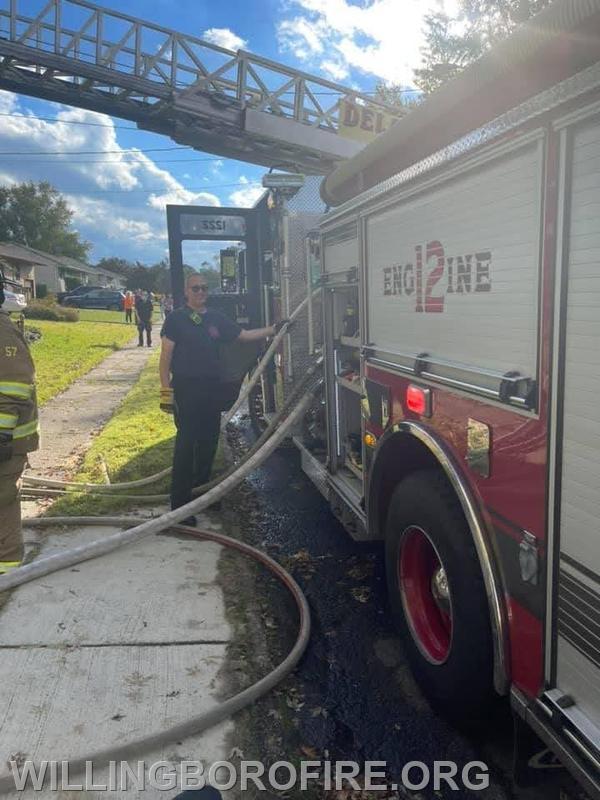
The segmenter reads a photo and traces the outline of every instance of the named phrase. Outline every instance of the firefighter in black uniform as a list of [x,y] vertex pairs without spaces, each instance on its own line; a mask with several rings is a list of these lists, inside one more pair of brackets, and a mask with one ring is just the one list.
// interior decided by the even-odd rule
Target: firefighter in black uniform
[[153,312],[154,308],[150,292],[146,292],[140,297],[136,298],[135,305],[136,322],[139,336],[138,346],[143,348],[143,335],[145,330],[146,336],[146,343],[149,348],[152,344],[152,326]]
[[[238,340],[248,342],[273,336],[284,322],[265,328],[246,330],[218,311],[207,308],[208,287],[201,275],[193,274],[187,280],[185,289],[186,305],[170,314],[165,321],[161,332],[162,342],[160,362],[161,408],[167,412],[175,410],[176,434],[171,487],[171,506],[174,510],[192,500],[192,489],[207,482],[210,477],[220,431],[221,401],[219,389],[219,345]],[[193,517],[185,521],[189,524],[196,524]]]

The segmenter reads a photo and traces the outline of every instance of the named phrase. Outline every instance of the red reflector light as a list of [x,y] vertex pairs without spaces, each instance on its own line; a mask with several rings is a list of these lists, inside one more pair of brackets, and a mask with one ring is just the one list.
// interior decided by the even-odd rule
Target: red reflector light
[[420,415],[430,415],[430,393],[429,389],[424,389],[418,386],[413,385],[409,385],[406,391],[406,405],[409,410]]

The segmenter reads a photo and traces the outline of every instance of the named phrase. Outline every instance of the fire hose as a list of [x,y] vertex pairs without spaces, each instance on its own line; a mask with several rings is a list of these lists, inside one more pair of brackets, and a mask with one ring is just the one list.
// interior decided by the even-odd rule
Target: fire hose
[[[259,449],[302,396],[320,370],[323,360],[319,358],[307,369],[302,379],[294,389],[280,410],[276,413],[250,450],[246,453],[238,464],[233,466],[206,484],[195,488],[192,493],[194,497],[204,494],[233,472]],[[44,497],[58,497],[79,492],[87,495],[129,500],[144,503],[156,503],[168,500],[168,494],[152,494],[134,495],[122,493],[113,493],[97,490],[105,485],[69,483],[67,488],[41,488],[25,487],[22,492],[22,496],[26,499],[34,499]],[[125,484],[111,484],[105,488],[121,487]],[[88,490],[88,486],[95,488]]]
[[[86,762],[103,763],[113,760],[125,760],[169,742],[206,731],[264,695],[288,675],[298,662],[307,646],[310,634],[310,613],[306,599],[296,582],[278,563],[262,552],[242,542],[215,532],[198,531],[194,528],[179,524],[183,519],[208,507],[230,491],[273,452],[309,407],[320,385],[318,380],[316,386],[307,392],[278,428],[249,459],[202,496],[177,509],[150,520],[131,517],[50,517],[28,520],[27,526],[43,526],[120,525],[128,529],[60,553],[43,558],[0,576],[0,592],[11,589],[35,579],[105,554],[154,534],[170,529],[205,540],[210,540],[248,555],[263,564],[291,591],[299,613],[299,632],[294,646],[286,658],[274,669],[256,683],[208,711],[161,731],[154,732],[124,744],[86,755],[69,762],[70,770],[74,775],[84,770]],[[0,778],[0,793],[15,790],[11,776]]]
[[[316,397],[322,381],[317,376],[319,361],[311,367],[276,417],[243,460],[214,481],[195,491],[202,494],[181,507],[149,520],[129,516],[83,517],[47,517],[28,520],[27,526],[47,526],[116,525],[126,529],[114,534],[29,563],[0,577],[0,592],[15,588],[38,578],[108,553],[147,537],[170,529],[199,539],[212,541],[250,556],[267,567],[292,593],[299,615],[299,631],[293,648],[282,662],[259,681],[210,710],[169,728],[146,735],[138,739],[69,761],[70,770],[74,775],[85,769],[86,762],[104,763],[113,760],[123,760],[173,741],[206,731],[264,695],[288,675],[302,657],[310,636],[310,614],[306,598],[290,574],[266,554],[242,542],[215,532],[200,531],[178,523],[215,503],[238,485],[275,450],[302,417]],[[274,338],[244,391],[225,419],[225,424],[231,419],[260,376],[286,331],[286,325]],[[75,487],[97,491],[102,486],[113,490],[116,485],[76,484],[29,476],[26,483],[50,488],[39,490],[43,494]],[[142,480],[118,485],[123,488],[150,484],[169,473],[168,469]],[[0,779],[0,792],[13,791],[13,780],[7,776]],[[304,305],[304,300],[290,317],[291,321],[299,314]],[[294,408],[289,408],[303,389],[304,393]],[[128,495],[118,494],[123,499]]]
[[[104,494],[111,494],[116,490],[138,488],[142,486],[150,485],[170,474],[171,468],[169,467],[157,473],[138,480],[120,483],[105,484],[77,483],[29,475],[25,474],[23,478],[23,487],[45,487],[53,489],[68,489],[73,487],[83,491],[88,490]],[[237,412],[250,393],[269,363],[279,345],[287,333],[289,325],[284,325],[273,338],[270,344],[231,409],[223,416],[222,425],[226,426]],[[304,309],[308,302],[306,297],[292,312],[289,319],[289,323],[293,323]],[[312,294],[316,294],[319,290],[315,290]]]

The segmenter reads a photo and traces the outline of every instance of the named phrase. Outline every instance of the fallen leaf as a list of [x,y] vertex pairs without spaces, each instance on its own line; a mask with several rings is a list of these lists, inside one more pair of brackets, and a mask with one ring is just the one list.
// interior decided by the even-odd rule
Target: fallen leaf
[[366,586],[362,586],[351,589],[351,593],[354,598],[359,602],[363,604],[369,602],[371,595],[371,591],[370,587]]
[[313,559],[307,549],[302,549],[289,557],[292,561],[301,563],[305,563],[309,562]]
[[360,564],[351,568],[347,571],[347,575],[352,578],[358,580],[364,580],[368,577],[372,575],[373,571],[373,564]]

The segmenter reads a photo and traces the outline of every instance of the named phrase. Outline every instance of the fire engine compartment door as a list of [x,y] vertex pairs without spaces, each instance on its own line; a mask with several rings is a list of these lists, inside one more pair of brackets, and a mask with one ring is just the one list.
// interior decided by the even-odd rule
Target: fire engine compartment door
[[427,372],[499,395],[502,375],[515,372],[534,380],[537,373],[543,139],[537,137],[482,162],[477,162],[421,190],[408,187],[398,201],[366,217],[367,309],[367,341],[374,346],[374,357],[413,367],[417,355],[426,353]]
[[554,498],[550,508],[551,534],[554,538],[553,590],[548,597],[553,606],[548,633],[547,679],[553,690],[547,696],[561,703],[562,712],[579,731],[600,750],[600,120],[586,121],[571,131],[563,131],[561,197],[563,246],[559,250],[555,335],[553,440],[550,448],[554,456]]

